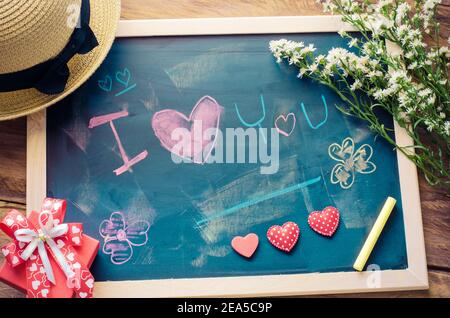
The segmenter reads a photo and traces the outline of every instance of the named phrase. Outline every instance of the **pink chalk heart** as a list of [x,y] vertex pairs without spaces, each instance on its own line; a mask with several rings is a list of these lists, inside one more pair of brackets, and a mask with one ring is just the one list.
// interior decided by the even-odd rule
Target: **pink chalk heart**
[[[286,116],[282,114],[277,117],[275,121],[275,127],[278,132],[279,133],[287,137],[291,135],[295,127],[296,123],[296,118],[294,113],[290,113]],[[282,128],[279,126],[282,125]]]
[[165,109],[154,114],[151,123],[155,134],[164,148],[181,158],[187,159],[199,164],[206,162],[215,146],[221,115],[223,109],[216,100],[209,96],[203,96],[193,108],[188,118],[184,114],[172,109]]
[[241,255],[246,257],[249,258],[253,255],[259,243],[259,240],[257,235],[253,233],[250,233],[244,237],[238,236],[234,237],[231,243],[232,246],[235,251]]

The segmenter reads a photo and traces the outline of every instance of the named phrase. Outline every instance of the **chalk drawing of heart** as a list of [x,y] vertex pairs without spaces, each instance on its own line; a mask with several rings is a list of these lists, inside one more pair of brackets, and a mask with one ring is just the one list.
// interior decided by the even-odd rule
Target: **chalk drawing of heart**
[[[156,136],[160,141],[162,146],[170,152],[181,158],[191,161],[198,164],[203,164],[209,157],[216,144],[220,120],[223,109],[214,98],[207,96],[203,96],[196,104],[188,117],[178,111],[171,109],[162,110],[154,114],[151,121],[151,124]],[[212,138],[203,138],[207,135]]]
[[297,242],[300,234],[299,228],[297,224],[293,222],[286,222],[281,226],[277,225],[271,226],[267,232],[267,237],[270,243],[277,248],[285,252],[289,252],[293,249]]
[[253,233],[250,233],[244,237],[240,236],[237,236],[233,238],[231,244],[234,250],[241,255],[250,258],[254,253],[259,244],[259,240],[257,235]]
[[334,207],[330,206],[320,211],[315,211],[311,213],[308,218],[308,223],[311,228],[316,232],[322,235],[331,237],[335,232],[339,224],[339,219],[340,215],[338,209]]
[[111,92],[112,88],[112,80],[110,76],[108,74],[104,80],[100,80],[98,81],[98,85],[103,91],[107,92]]
[[131,79],[131,75],[130,71],[126,68],[122,71],[120,71],[116,72],[116,80],[120,83],[124,85],[127,88]]
[[[275,121],[275,127],[278,132],[282,135],[287,137],[291,135],[295,127],[296,123],[296,118],[294,113],[290,113],[286,116],[282,114],[277,117]],[[292,127],[289,129],[284,129],[280,128],[280,124],[283,124],[287,128]],[[291,120],[289,119],[292,118]]]

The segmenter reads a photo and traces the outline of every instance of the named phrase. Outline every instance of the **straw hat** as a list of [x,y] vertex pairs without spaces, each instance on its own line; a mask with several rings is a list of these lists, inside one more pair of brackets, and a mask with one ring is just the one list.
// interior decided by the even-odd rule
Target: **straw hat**
[[114,40],[117,26],[120,16],[120,0],[0,0],[0,120],[12,119],[41,110],[59,101],[74,91],[93,74],[105,58]]

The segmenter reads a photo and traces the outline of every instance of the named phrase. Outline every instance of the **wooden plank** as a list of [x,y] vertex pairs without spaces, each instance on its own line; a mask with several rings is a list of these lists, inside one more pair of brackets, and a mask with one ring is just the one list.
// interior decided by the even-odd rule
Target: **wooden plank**
[[387,298],[409,298],[432,297],[449,297],[450,293],[450,275],[448,272],[442,271],[429,270],[428,276],[429,278],[430,287],[428,290],[412,291],[391,292],[371,293],[350,294],[336,295],[325,295],[321,297],[341,297],[352,298],[356,297],[361,298],[376,298],[380,297]]
[[[23,293],[16,290],[1,282],[0,283],[0,298],[11,298],[24,297]],[[12,209],[16,209],[25,214],[25,204],[14,204],[2,201],[0,201],[0,219],[3,219],[7,212],[8,212]],[[12,240],[1,231],[0,230],[0,248],[7,243]],[[0,252],[0,264],[3,264],[4,258],[3,254]]]
[[260,16],[282,16],[305,15],[318,15],[322,14],[321,6],[317,5],[314,0],[230,0],[226,1],[200,0],[195,1],[189,0],[163,1],[135,0],[122,0],[122,19],[141,19],[182,18],[198,18]]
[[[450,258],[450,200],[447,189],[430,186],[422,176],[420,176],[419,181],[421,200],[423,224],[428,267],[443,269],[450,271],[450,266],[449,262]],[[408,211],[403,212],[408,214]]]
[[0,200],[20,203],[25,204],[26,164],[26,121],[23,117],[19,119],[5,122],[0,122],[0,161],[1,165],[0,172]]

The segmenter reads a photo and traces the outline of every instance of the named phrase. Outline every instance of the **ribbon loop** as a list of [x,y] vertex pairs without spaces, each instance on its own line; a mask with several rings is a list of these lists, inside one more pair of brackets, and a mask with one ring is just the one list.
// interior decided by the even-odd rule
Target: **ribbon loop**
[[[55,226],[52,214],[46,211],[42,211],[38,217],[39,228],[37,231],[29,229],[20,229],[15,231],[14,235],[17,241],[22,242],[29,243],[22,253],[21,258],[25,261],[29,259],[37,248],[43,266],[46,274],[49,281],[55,285],[56,283],[45,244],[47,244],[52,252],[58,264],[63,271],[67,278],[73,277],[74,273],[70,268],[63,254],[53,239],[64,235],[68,232],[68,228],[67,224],[62,224]],[[44,225],[43,218],[47,215],[47,220]]]

